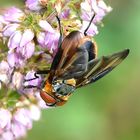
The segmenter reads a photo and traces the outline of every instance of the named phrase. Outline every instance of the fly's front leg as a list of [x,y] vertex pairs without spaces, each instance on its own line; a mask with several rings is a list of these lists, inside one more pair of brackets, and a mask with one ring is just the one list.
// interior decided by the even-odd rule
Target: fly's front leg
[[58,43],[58,48],[62,47],[61,46],[63,35],[62,34],[62,30],[60,18],[59,19],[58,15],[56,15],[56,18],[58,22],[59,27],[59,31],[60,35]]
[[29,79],[24,79],[24,83],[25,82],[31,81],[37,79],[40,77],[37,75],[47,74],[51,71],[49,70],[45,70],[43,71],[38,71],[34,73],[34,77]]
[[32,85],[31,85],[24,86],[24,89],[31,89],[35,88],[40,89],[40,87]]
[[28,79],[24,79],[24,82],[26,82],[34,80],[39,78],[40,77],[36,74],[38,73],[34,73],[34,78]]
[[[47,74],[51,71],[49,70],[45,70],[43,71],[38,71],[34,73],[34,78],[28,79],[24,79],[24,83],[27,82],[40,78],[39,77],[38,75],[45,74]],[[33,85],[26,85],[25,83],[24,88],[24,89],[28,89],[35,88],[40,89],[40,87]]]

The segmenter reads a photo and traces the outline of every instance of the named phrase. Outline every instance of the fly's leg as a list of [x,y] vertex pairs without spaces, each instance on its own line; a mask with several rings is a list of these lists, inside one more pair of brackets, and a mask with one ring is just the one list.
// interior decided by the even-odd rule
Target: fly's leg
[[84,35],[87,36],[87,32],[92,22],[95,17],[96,14],[94,13],[87,27],[84,32]]
[[59,36],[58,48],[62,47],[61,46],[62,40],[62,35],[63,37],[62,33],[62,29],[60,19],[57,15],[56,17],[58,22],[59,28],[60,38]]
[[47,74],[51,71],[49,70],[46,70],[42,71],[38,71],[34,73],[34,78],[28,79],[24,79],[24,82],[26,82],[34,80],[39,78],[38,74],[39,75],[43,74]]
[[31,85],[24,86],[24,89],[31,89],[35,88],[40,89],[40,87],[32,85]]

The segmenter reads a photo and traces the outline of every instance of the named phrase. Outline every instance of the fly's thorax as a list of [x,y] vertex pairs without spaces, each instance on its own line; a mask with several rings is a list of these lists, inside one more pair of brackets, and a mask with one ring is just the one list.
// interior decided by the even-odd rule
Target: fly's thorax
[[68,96],[75,90],[76,80],[74,79],[70,79],[66,80],[54,80],[52,84],[52,88],[54,93],[55,91],[55,95],[59,97],[65,96],[69,95]]
[[40,95],[44,101],[45,101],[48,106],[60,106],[66,103],[71,94],[75,89],[76,81],[75,79],[69,79],[67,80],[53,80],[51,84],[48,79],[47,81],[46,79],[44,86],[44,87],[40,93]]

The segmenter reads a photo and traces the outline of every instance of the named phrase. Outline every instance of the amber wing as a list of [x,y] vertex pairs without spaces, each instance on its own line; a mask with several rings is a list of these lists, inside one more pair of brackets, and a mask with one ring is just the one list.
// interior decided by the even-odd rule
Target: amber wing
[[83,75],[83,73],[87,71],[88,61],[94,59],[96,55],[95,51],[95,47],[94,43],[92,43],[88,37],[84,37],[79,31],[73,31],[75,32],[71,32],[63,41],[62,44],[57,53],[53,61],[51,68],[51,73],[52,71],[51,77],[55,77],[58,79],[63,79],[78,78]]
[[77,79],[77,83],[76,87],[78,88],[85,85],[95,82],[110,72],[125,59],[129,53],[129,49],[125,49],[127,50],[124,50],[120,52],[113,54],[109,56],[104,56],[99,59],[95,59],[91,60],[88,64],[88,69],[81,78]]

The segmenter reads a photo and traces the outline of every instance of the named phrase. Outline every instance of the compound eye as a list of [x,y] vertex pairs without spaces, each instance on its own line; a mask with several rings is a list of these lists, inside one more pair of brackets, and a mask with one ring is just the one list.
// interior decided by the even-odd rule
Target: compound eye
[[41,91],[40,94],[41,98],[48,104],[55,104],[56,102],[55,98],[44,91]]
[[52,82],[54,86],[55,85],[57,84],[57,81],[54,81]]
[[53,89],[52,87],[53,92],[58,92],[60,90],[61,84],[57,82],[56,81],[54,85],[53,83]]

